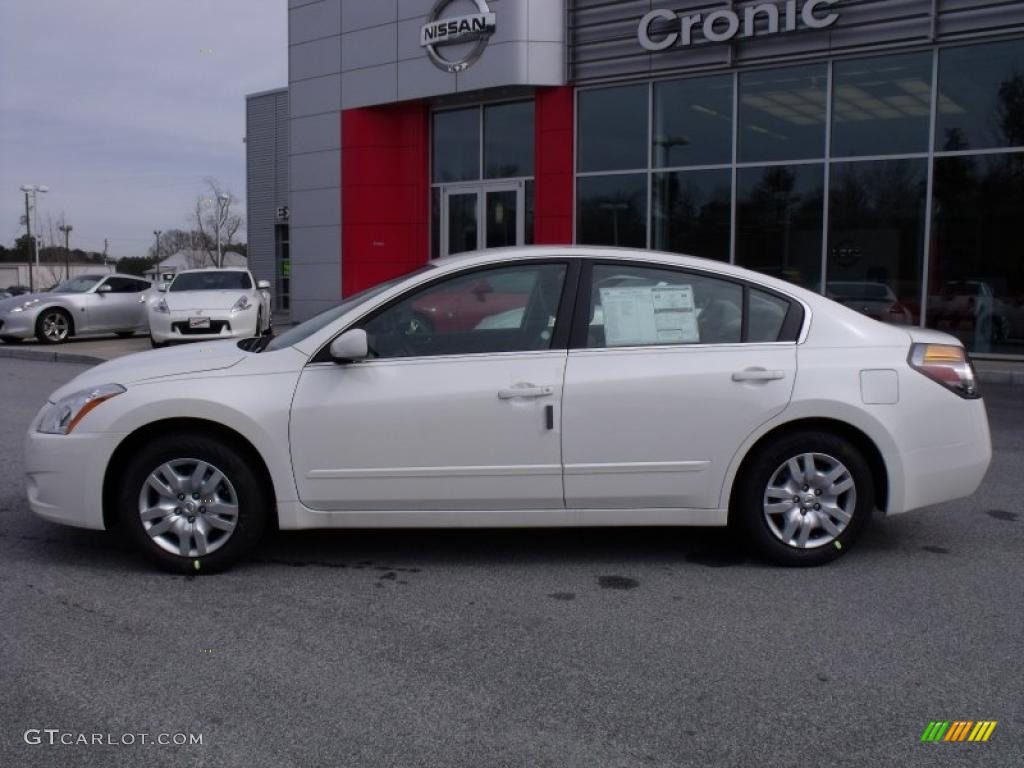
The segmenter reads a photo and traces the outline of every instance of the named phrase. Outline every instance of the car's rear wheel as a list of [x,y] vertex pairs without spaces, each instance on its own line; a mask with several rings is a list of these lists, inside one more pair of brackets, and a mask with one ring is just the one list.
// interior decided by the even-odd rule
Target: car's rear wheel
[[736,480],[731,520],[758,554],[778,564],[803,566],[820,565],[835,559],[851,546],[866,526],[874,507],[874,484],[870,467],[858,448],[849,441],[830,432],[802,431],[786,435],[761,448],[744,466]]
[[206,573],[219,571],[231,566],[255,546],[264,532],[271,507],[259,478],[251,467],[252,461],[243,455],[231,444],[210,436],[171,435],[149,442],[124,466],[117,499],[119,519],[128,537],[152,561],[165,570],[186,573]]
[[36,322],[35,332],[37,337],[41,342],[49,344],[57,344],[65,342],[73,332],[73,327],[71,317],[65,310],[58,308],[51,308],[43,311],[39,316]]

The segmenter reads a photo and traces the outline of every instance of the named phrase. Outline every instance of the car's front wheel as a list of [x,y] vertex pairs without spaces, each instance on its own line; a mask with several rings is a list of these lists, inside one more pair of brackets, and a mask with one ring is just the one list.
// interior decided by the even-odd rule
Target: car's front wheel
[[41,342],[49,344],[58,344],[66,341],[73,331],[71,316],[65,310],[58,308],[51,308],[43,311],[39,316],[36,322],[36,336]]
[[117,500],[120,522],[128,537],[152,561],[165,570],[188,573],[210,573],[230,567],[255,546],[263,534],[272,507],[249,458],[243,455],[231,444],[213,436],[199,435],[170,435],[152,441],[134,455],[124,467]]
[[809,566],[827,563],[844,553],[862,532],[873,511],[875,495],[871,470],[860,450],[848,440],[835,434],[819,431],[802,431],[788,434],[761,448],[744,466],[736,480],[731,519],[757,553],[774,562],[785,565]]
[[1,341],[7,344],[20,344],[23,340],[22,338],[14,336],[0,336],[0,341]]

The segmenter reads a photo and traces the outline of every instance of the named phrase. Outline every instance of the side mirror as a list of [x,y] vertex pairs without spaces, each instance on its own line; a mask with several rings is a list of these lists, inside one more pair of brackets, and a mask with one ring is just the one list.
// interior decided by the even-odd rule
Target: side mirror
[[168,289],[168,284],[165,282],[161,282],[157,284],[156,289],[159,292],[166,292]]
[[335,363],[347,363],[365,359],[369,355],[367,335],[364,329],[352,329],[338,336],[330,345],[329,352]]
[[270,290],[271,286],[270,281],[266,280],[257,280],[257,289],[262,290]]
[[96,292],[100,294],[110,293],[112,291],[112,287],[108,284],[105,283],[97,287]]

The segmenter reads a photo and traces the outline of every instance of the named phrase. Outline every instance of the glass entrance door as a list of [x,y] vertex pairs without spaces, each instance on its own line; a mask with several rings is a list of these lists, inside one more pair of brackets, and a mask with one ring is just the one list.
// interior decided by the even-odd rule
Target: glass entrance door
[[524,241],[525,220],[523,183],[519,182],[502,182],[489,184],[453,185],[444,188],[442,199],[441,233],[441,254],[447,255],[480,249],[522,245]]

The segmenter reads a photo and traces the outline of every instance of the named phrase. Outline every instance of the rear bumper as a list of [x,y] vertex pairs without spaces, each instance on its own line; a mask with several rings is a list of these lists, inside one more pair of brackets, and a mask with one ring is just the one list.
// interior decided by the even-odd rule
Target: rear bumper
[[902,448],[901,456],[905,481],[902,498],[890,499],[888,514],[895,514],[972,495],[981,485],[991,461],[992,451],[990,434],[986,411],[982,400],[960,401],[940,414],[950,436],[948,441],[917,447]]
[[77,432],[67,435],[52,435],[35,432],[35,421],[25,439],[25,465],[28,501],[33,512],[44,519],[61,524],[90,529],[104,529],[102,495],[104,476],[111,456],[124,436],[120,434]]

